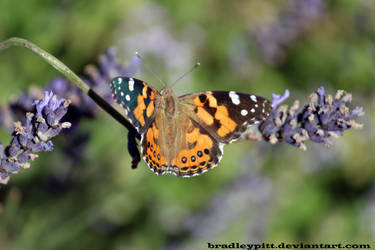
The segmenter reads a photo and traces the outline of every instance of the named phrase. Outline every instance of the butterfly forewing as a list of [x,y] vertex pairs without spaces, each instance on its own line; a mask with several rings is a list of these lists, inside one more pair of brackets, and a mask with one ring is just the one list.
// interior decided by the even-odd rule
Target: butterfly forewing
[[187,95],[179,97],[180,102],[189,108],[185,110],[191,117],[203,127],[207,129],[219,141],[225,143],[229,143],[239,138],[244,131],[252,124],[256,124],[268,117],[272,107],[272,105],[270,101],[262,97],[250,94],[240,93],[232,91],[213,91],[211,92],[205,92]]
[[134,78],[122,77],[115,77],[111,82],[111,88],[113,97],[116,101],[124,107],[125,111],[133,125],[137,129],[139,133],[143,133],[148,127],[152,120],[154,116],[155,110],[155,97],[160,95],[157,91],[142,81]]

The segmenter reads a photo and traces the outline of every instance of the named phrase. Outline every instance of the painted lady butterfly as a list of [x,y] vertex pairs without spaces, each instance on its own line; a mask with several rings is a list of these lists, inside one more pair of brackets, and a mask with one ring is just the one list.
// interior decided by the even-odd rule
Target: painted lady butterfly
[[249,126],[256,124],[265,119],[269,114],[272,106],[270,101],[262,97],[250,94],[239,93],[232,91],[213,91],[189,94],[177,97],[170,88],[165,87],[159,92],[141,80],[125,77],[116,77],[111,82],[112,93],[115,100],[123,106],[128,117],[141,136],[141,148],[144,159],[152,171],[159,175],[170,173],[180,177],[187,177],[199,175],[216,166],[219,162],[223,153],[223,146],[237,140],[246,131]]

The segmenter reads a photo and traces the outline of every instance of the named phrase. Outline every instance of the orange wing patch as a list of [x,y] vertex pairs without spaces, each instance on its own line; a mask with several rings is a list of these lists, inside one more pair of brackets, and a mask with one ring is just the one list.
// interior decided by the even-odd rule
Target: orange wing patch
[[221,125],[217,132],[219,135],[223,137],[232,132],[236,129],[237,125],[229,116],[228,110],[225,106],[221,105],[219,107],[218,105],[215,115],[215,119],[217,119],[220,123]]
[[[149,118],[151,117],[154,111],[155,107],[155,103],[154,101],[155,95],[154,91],[150,91],[151,89],[145,85],[142,90],[142,94],[137,95],[137,105],[135,109],[134,110],[134,114],[135,118],[139,121],[140,125],[143,126],[145,125],[145,121],[146,115],[148,119]],[[146,105],[145,100],[149,100],[149,101],[146,107]]]
[[197,114],[200,119],[207,125],[209,126],[213,124],[214,123],[214,119],[204,108],[200,107],[198,107],[197,110]]
[[[145,121],[143,115],[143,113],[146,108],[144,100],[145,99],[142,95],[138,95],[137,100],[137,106],[134,111],[134,115],[136,119],[140,122],[141,126],[143,126],[145,125]],[[145,86],[144,90],[146,88]]]
[[[193,103],[197,106],[196,113],[199,118],[203,121],[203,123],[209,126],[213,125],[216,119],[218,125],[221,127],[215,128],[219,136],[224,137],[232,132],[234,132],[237,127],[237,123],[231,119],[229,115],[228,110],[224,105],[218,105],[216,99],[213,95],[208,93],[209,94],[202,94],[194,98]],[[207,112],[208,109],[211,113]]]
[[159,134],[159,130],[156,126],[154,122],[151,127],[148,129],[146,134],[142,141],[143,152],[144,158],[150,169],[154,171],[155,173],[160,174],[165,170],[167,169],[167,163],[166,158],[162,155],[160,151],[160,147],[157,143],[157,141]]
[[218,142],[209,135],[208,135],[206,131],[201,128],[195,126],[191,123],[193,130],[190,126],[185,132],[185,137],[187,141],[191,145],[191,148],[182,150],[175,159],[173,159],[171,163],[173,168],[179,168],[176,172],[177,176],[187,177],[200,174],[216,166],[222,154],[221,150],[218,147]]
[[152,98],[151,100],[148,106],[147,105],[146,113],[147,117],[151,117],[152,113],[153,115],[154,107],[154,102]]

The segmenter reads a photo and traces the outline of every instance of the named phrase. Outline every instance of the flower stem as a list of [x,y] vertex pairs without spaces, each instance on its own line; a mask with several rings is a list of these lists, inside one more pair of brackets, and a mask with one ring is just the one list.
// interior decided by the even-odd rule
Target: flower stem
[[31,51],[42,58],[48,63],[65,76],[70,82],[74,84],[89,96],[96,103],[108,113],[116,120],[129,130],[133,134],[137,135],[137,138],[140,138],[132,125],[127,121],[125,117],[121,114],[107,102],[92,89],[79,77],[62,62],[52,55],[31,42],[25,39],[14,37],[6,40],[0,43],[0,51],[1,51],[13,46],[17,46],[25,48]]
[[0,43],[0,51],[8,48],[13,46],[17,46],[25,48],[30,50],[34,53],[41,57],[48,63],[65,76],[68,80],[74,84],[79,88],[87,94],[90,88],[85,82],[84,82],[72,71],[68,67],[55,57],[47,52],[36,45],[27,40],[18,37],[14,37]]

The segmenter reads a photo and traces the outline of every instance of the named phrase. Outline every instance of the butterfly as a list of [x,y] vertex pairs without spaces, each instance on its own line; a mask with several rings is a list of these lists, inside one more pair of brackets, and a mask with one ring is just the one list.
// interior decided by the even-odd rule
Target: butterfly
[[159,175],[167,173],[182,177],[197,176],[217,166],[223,154],[223,146],[239,139],[250,126],[254,125],[267,118],[272,108],[271,102],[265,98],[251,94],[240,93],[232,91],[211,91],[189,94],[177,97],[169,87],[163,87],[160,92],[141,80],[127,77],[117,77],[111,80],[112,97],[123,107],[128,118],[141,136],[141,150],[144,160],[152,171]]

